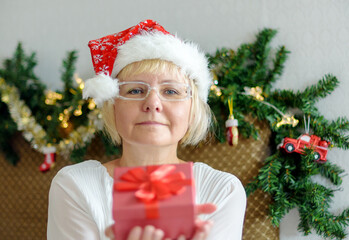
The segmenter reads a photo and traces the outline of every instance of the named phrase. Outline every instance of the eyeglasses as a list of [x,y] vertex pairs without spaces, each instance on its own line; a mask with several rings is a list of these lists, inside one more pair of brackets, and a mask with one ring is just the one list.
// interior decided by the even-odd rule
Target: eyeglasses
[[118,98],[126,100],[143,100],[147,98],[151,90],[155,90],[159,98],[164,101],[183,101],[191,97],[191,89],[188,84],[180,83],[164,83],[160,84],[156,87],[151,87],[148,83],[140,82],[118,82],[119,89],[119,93]]

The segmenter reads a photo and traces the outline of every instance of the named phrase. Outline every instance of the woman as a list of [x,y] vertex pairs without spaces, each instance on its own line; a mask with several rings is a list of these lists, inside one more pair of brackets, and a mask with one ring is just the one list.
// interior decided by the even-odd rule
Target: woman
[[[116,167],[180,163],[184,162],[176,156],[178,144],[196,144],[205,138],[210,126],[211,113],[207,104],[207,100],[211,79],[205,56],[194,44],[183,41],[167,32],[162,26],[151,20],[147,20],[122,32],[91,41],[89,45],[95,70],[97,76],[87,81],[83,92],[84,98],[92,97],[100,108],[101,107],[106,130],[113,142],[122,146],[122,157],[102,165],[98,161],[92,160],[63,168],[52,181],[49,198],[48,239],[107,239],[105,234],[113,240],[113,235],[110,227],[113,223],[111,206],[112,198],[113,172]],[[193,168],[196,188],[196,201],[198,213],[206,214],[198,216],[197,228],[192,239],[225,239],[241,239],[246,200],[245,192],[239,180],[233,175],[215,170],[202,163],[195,163]],[[164,238],[165,232],[150,225],[143,229],[136,226],[129,233],[128,240],[159,240]],[[177,239],[183,239],[182,235]]]

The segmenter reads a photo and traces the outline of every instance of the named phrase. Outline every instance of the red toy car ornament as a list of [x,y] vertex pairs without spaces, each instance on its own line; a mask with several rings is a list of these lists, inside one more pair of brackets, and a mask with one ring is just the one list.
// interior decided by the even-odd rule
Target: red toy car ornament
[[321,163],[325,163],[327,160],[326,158],[328,150],[328,146],[330,145],[330,142],[323,140],[319,137],[315,135],[303,134],[301,136],[296,139],[285,137],[282,142],[280,147],[284,149],[287,153],[298,152],[296,153],[304,154],[304,148],[314,149],[314,161]]

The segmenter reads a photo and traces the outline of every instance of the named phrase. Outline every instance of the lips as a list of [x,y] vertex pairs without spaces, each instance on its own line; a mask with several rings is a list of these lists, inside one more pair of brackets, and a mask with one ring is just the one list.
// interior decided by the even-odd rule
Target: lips
[[160,125],[165,126],[167,125],[160,122],[154,121],[143,121],[145,122],[140,122],[135,125]]

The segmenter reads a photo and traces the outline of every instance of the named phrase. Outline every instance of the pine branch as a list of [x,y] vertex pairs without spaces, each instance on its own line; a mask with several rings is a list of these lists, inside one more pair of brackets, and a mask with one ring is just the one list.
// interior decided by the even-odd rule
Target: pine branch
[[279,189],[279,180],[278,175],[282,166],[279,160],[277,155],[272,155],[266,159],[265,164],[259,171],[258,180],[259,185],[264,192],[267,192],[271,194],[275,194]]
[[349,122],[347,118],[345,117],[340,117],[335,120],[334,120],[330,123],[329,128],[330,128],[336,131],[349,131]]
[[77,59],[77,52],[75,51],[71,51],[70,53],[69,51],[67,58],[63,60],[63,67],[64,69],[61,78],[64,84],[64,95],[67,96],[72,96],[71,89],[73,89],[73,77],[75,70],[75,66]]
[[325,119],[322,115],[318,114],[316,115],[311,117],[312,121],[311,122],[311,126],[315,134],[323,137],[330,141],[333,146],[344,149],[348,149],[349,147],[349,135],[345,135],[345,132],[348,131],[349,124],[348,120],[344,117],[337,118],[336,120],[332,121],[331,122]]
[[299,97],[300,97],[306,101],[309,99],[310,100],[316,100],[319,98],[324,98],[333,92],[335,88],[339,85],[339,83],[338,79],[334,76],[330,74],[323,76],[323,78],[316,84],[306,88],[303,92],[300,93]]
[[97,132],[99,133],[97,134],[101,139],[105,148],[105,152],[107,156],[117,155],[120,156],[121,152],[121,148],[120,148],[116,146],[112,143],[111,139],[101,132]]
[[267,75],[265,85],[268,85],[276,81],[277,79],[277,77],[281,76],[284,68],[284,65],[288,57],[289,52],[290,53],[285,47],[286,46],[282,46],[277,50],[276,57],[273,61],[273,69],[270,70]]
[[279,227],[279,225],[282,219],[288,212],[299,204],[299,202],[296,196],[292,196],[289,191],[288,189],[283,189],[280,183],[280,187],[278,191],[273,195],[273,198],[274,202],[270,205],[269,206],[269,214],[271,218],[271,222],[274,226]]
[[293,108],[301,106],[301,98],[292,90],[281,90],[275,89],[270,95],[270,97],[271,101],[276,102],[282,103],[282,104],[291,108]]
[[327,162],[318,166],[320,171],[320,174],[325,177],[329,179],[334,185],[338,185],[342,184],[342,175],[344,172],[345,171],[338,166],[334,164],[329,161],[327,161]]
[[254,179],[249,182],[245,187],[245,189],[247,197],[248,197],[259,188],[258,179],[257,180],[255,176]]
[[73,150],[70,155],[70,160],[75,163],[81,162],[83,161],[83,157],[84,157],[87,151],[87,146],[90,144],[86,144],[86,146],[82,147],[78,147]]
[[264,85],[265,87],[268,73],[269,64],[270,56],[270,43],[272,39],[276,34],[275,30],[266,28],[261,31],[257,36],[257,38],[252,48],[253,58],[251,63],[249,67],[248,65],[249,72],[247,77],[249,86],[258,85],[256,86]]
[[254,44],[254,51],[256,59],[257,65],[264,66],[265,66],[267,60],[270,52],[270,48],[269,45],[273,37],[276,35],[277,31],[272,29],[267,28],[265,29],[264,29],[257,34],[255,43]]

